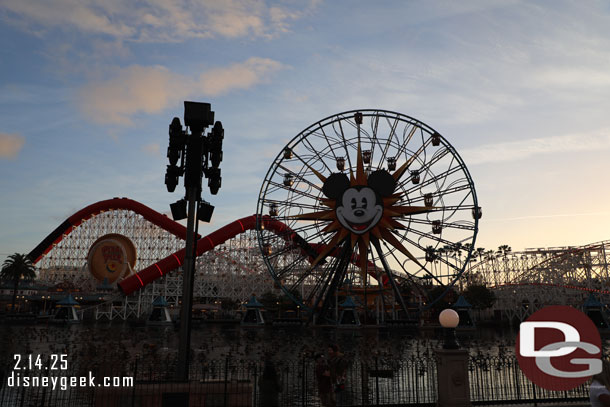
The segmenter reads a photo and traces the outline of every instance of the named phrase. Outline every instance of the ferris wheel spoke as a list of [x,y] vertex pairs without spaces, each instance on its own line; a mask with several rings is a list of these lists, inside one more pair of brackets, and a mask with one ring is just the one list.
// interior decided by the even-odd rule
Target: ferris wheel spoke
[[[390,250],[387,251],[392,255],[392,256],[396,263],[398,263],[405,273],[405,276],[416,285],[418,285],[413,278],[415,276],[411,273],[407,272],[404,267],[404,262],[399,260],[396,255],[394,251]],[[424,267],[421,268],[433,279],[441,284],[442,284],[434,274]],[[387,245],[384,241],[384,244],[387,249]]]
[[[325,243],[322,243],[328,240],[327,234],[322,230],[316,230],[316,232],[308,236],[308,237],[310,241],[314,241],[319,238],[321,239],[320,245]],[[318,227],[319,227],[319,225],[315,225]]]
[[474,210],[474,206],[467,206],[451,205],[447,205],[445,206],[434,206],[427,210],[426,213],[450,212],[467,211],[473,212],[472,211],[473,208]]
[[403,310],[407,318],[409,318],[408,310],[400,292],[396,284],[392,271],[387,263],[383,252],[377,238],[372,238],[371,241],[377,252],[379,257],[379,259],[382,264],[391,286],[394,293],[396,299],[398,299],[399,304]]
[[296,281],[293,282],[290,286],[288,290],[290,291],[296,289],[305,283],[305,280],[312,277],[312,273],[308,271],[305,269],[298,277]]
[[[414,125],[410,123],[409,125],[405,126],[405,128],[403,132],[403,141],[400,145],[400,147],[398,150],[396,157],[398,157],[407,151],[407,147],[411,140],[417,129],[417,126]],[[412,128],[409,132],[405,139],[405,136],[406,133],[409,128],[409,126],[412,126]]]
[[341,282],[344,280],[350,261],[352,250],[351,245],[344,242],[341,257],[336,269],[328,275],[331,277],[329,285],[323,300],[319,315],[320,319],[324,320],[329,309],[334,296]]
[[[417,247],[424,252],[426,251],[426,248],[425,248],[418,243],[407,237],[403,237],[401,236],[403,239],[412,245],[416,247]],[[458,270],[458,267],[454,265],[449,263],[443,259],[442,258],[438,258],[439,261],[446,263],[446,265],[457,270]],[[422,266],[422,270],[431,275],[434,275],[429,270]]]
[[[470,185],[464,184],[456,187],[451,187],[443,190],[439,190],[430,193],[430,196],[436,200],[444,200],[447,196],[463,191],[470,191],[465,197],[471,197],[470,190]],[[401,204],[405,203],[409,203],[411,200],[407,198],[409,197],[408,191],[397,203]],[[420,196],[412,200],[414,201],[418,201],[426,198],[424,196]],[[434,207],[443,207],[445,206],[441,204],[440,206],[438,204]],[[417,191],[411,191],[412,193]]]
[[343,143],[343,145],[348,163],[350,171],[351,172],[353,167],[348,149],[347,145],[347,141],[344,134],[343,129],[341,122],[340,120],[338,123],[340,130],[341,135],[341,139]]
[[[382,154],[381,158],[379,162],[382,163],[387,159],[387,156],[388,152],[394,141],[395,132],[391,131],[386,140],[385,145],[386,146],[382,147],[378,137],[377,132],[379,121],[379,119],[376,115],[376,121],[375,126],[373,132],[373,134],[379,145],[382,150]],[[399,145],[397,138],[395,143],[399,146],[401,146]]]
[[[285,206],[289,208],[307,209],[314,210],[320,210],[320,206],[297,201],[276,200],[266,199],[265,204],[269,203],[270,204],[275,204],[279,206],[277,207]],[[286,216],[284,217],[273,217],[279,220],[282,219],[286,220],[289,218]]]
[[308,193],[292,188],[289,188],[283,185],[284,184],[279,184],[273,181],[269,181],[270,184],[279,187],[279,188],[284,190],[288,190],[293,193],[301,196],[302,197],[308,198],[316,202],[317,198],[317,197]]
[[[389,134],[388,136],[388,140],[393,140],[395,136],[398,141],[398,137],[396,134],[396,130],[398,126],[400,119],[397,115],[395,118],[394,116],[394,121],[391,125],[390,123],[390,119],[389,117],[385,117],[386,121],[390,128]],[[404,142],[404,146],[406,149],[406,144],[408,144],[408,140],[405,144]],[[399,154],[401,154],[400,150],[399,149]]]
[[[265,263],[284,291],[302,293],[292,298],[310,312],[310,318],[322,322],[336,318],[328,313],[337,308],[333,302],[339,289],[349,276],[349,287],[360,287],[365,294],[371,287],[372,278],[377,278],[377,288],[386,283],[392,286],[391,291],[381,294],[383,298],[393,295],[401,310],[407,311],[397,283],[418,296],[428,285],[450,287],[461,275],[471,254],[437,257],[431,262],[428,252],[443,246],[459,248],[463,244],[474,245],[478,222],[474,210],[479,208],[471,178],[462,161],[448,141],[423,123],[399,113],[380,110],[365,110],[340,113],[318,121],[292,139],[270,168],[259,197],[257,216],[268,210],[271,217],[289,227],[271,238],[270,231],[257,230],[261,249],[265,246]],[[355,213],[360,199],[365,197],[382,211]],[[438,299],[428,296],[426,308]],[[353,198],[353,208],[342,204]],[[391,270],[386,260],[398,269]]]
[[[300,174],[298,174],[292,171],[284,166],[280,164],[277,166],[286,172],[285,173],[289,174],[296,177],[297,178],[301,181],[309,186],[318,190],[319,191],[321,191],[321,188],[315,184],[311,182],[304,176]],[[301,160],[308,168],[311,171],[317,176],[324,182],[324,177],[321,176],[321,174],[312,168],[308,166],[305,162]],[[296,157],[300,159],[300,157],[295,154]]]
[[[320,123],[320,129],[322,133],[322,137],[328,146],[329,150],[332,154],[336,163],[337,160],[337,156],[335,155],[333,147],[331,147],[328,136],[327,136],[322,127]],[[332,173],[332,170],[331,171]]]
[[[295,260],[287,266],[286,266],[282,268],[276,273],[276,277],[281,280],[282,279],[289,273],[295,270],[298,266],[302,266],[301,262],[297,260]],[[300,260],[303,258],[299,259]]]
[[[446,180],[450,176],[464,169],[458,166],[457,166],[452,168],[451,167],[444,171],[437,174],[432,177],[422,180],[416,184],[407,189],[405,189],[405,193],[408,194],[415,192],[413,191],[421,190],[426,187],[434,184],[439,181]],[[406,188],[408,183],[412,182],[412,178],[406,178],[399,183],[398,187],[402,188]]]
[[[284,238],[292,236],[294,234],[301,235],[305,235],[307,231],[313,230],[317,230],[321,226],[313,222],[308,224],[304,224],[300,226],[292,228],[277,235]],[[313,240],[314,236],[307,236],[309,241]],[[320,236],[321,231],[317,231],[315,237]]]
[[394,174],[394,176],[397,182],[401,179],[404,174],[411,164],[424,152],[426,147],[429,142],[429,141],[426,142],[410,156],[406,161]]
[[[419,172],[424,174],[427,173],[432,166],[437,163],[443,158],[450,152],[448,148],[443,148],[445,149],[440,150],[439,149],[440,153],[434,155],[430,160],[426,161],[424,160],[422,165],[419,169]],[[455,158],[453,157],[451,161],[448,165],[449,168],[451,168]],[[430,184],[426,182],[427,178],[421,183],[423,187],[424,186]]]
[[[415,234],[426,238],[437,242],[446,245],[453,246],[454,243],[445,239],[444,239],[439,236],[435,235],[431,235],[423,232],[416,229],[409,229],[409,232],[411,232]],[[401,235],[400,231],[395,230],[394,233],[398,235],[401,238],[410,242],[412,241],[407,237],[406,233]]]
[[[453,229],[470,230],[474,230],[474,224],[470,225],[464,224],[459,224],[448,222],[442,222],[438,225],[443,229],[449,228]],[[411,224],[428,225],[434,226],[434,221],[427,220],[421,219],[412,218],[409,220]]]
[[317,296],[320,295],[320,291],[324,291],[326,288],[325,281],[327,280],[329,272],[335,267],[331,264],[338,262],[338,258],[333,258],[331,262],[317,268],[313,269],[307,269],[304,273],[310,278],[314,278],[314,284],[311,289],[307,298],[309,304],[315,304]]
[[326,164],[325,160],[321,157],[319,152],[313,147],[307,138],[306,138],[302,140],[309,146],[310,150],[311,151],[315,154],[319,161],[322,162],[322,163],[328,171],[328,172],[332,173],[332,171],[330,167]]
[[[303,147],[311,153],[307,154],[297,153],[293,151],[292,152],[297,159],[322,182],[325,182],[325,177],[317,170],[313,167],[316,163],[320,163],[329,170],[329,168],[324,158],[328,158],[328,154],[324,150],[320,151],[311,151],[308,144]],[[303,140],[304,145],[306,140]],[[324,171],[321,168],[320,171]]]
[[360,127],[359,126],[356,122],[351,120],[351,118],[349,118],[344,121],[347,123],[354,129],[361,132],[365,137],[372,140],[372,138],[370,134],[368,134],[368,132]]
[[[457,208],[452,208],[451,213],[447,216],[442,215],[445,221],[451,220],[455,215],[458,211],[462,210],[462,208],[466,210],[470,209],[473,218],[475,217],[474,206],[474,204],[471,209],[466,203],[466,199],[470,198],[471,191],[468,191],[468,192],[462,199],[459,203]],[[455,223],[465,223],[465,222],[458,219],[459,220]],[[470,222],[473,226],[474,226],[474,222]]]
[[[457,186],[453,186],[444,190],[440,191],[439,190],[438,197],[439,199],[444,201],[449,195],[452,195],[463,191],[467,191],[466,195],[463,197],[468,198],[472,198],[472,194],[470,189],[468,185],[466,184],[465,184]],[[474,208],[474,201],[473,204],[468,206],[473,206]]]
[[[333,272],[336,270],[340,263],[339,255],[331,261],[327,267],[322,268],[320,275],[315,284],[313,288],[310,292],[308,296],[308,302],[312,305],[312,309],[319,314],[318,309],[320,304],[326,296],[329,285],[333,277]],[[313,312],[310,318],[313,318]]]

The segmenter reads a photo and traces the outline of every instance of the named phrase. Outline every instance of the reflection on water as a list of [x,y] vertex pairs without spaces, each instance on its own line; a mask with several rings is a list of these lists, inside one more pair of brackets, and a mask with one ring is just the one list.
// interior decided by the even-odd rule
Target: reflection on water
[[[319,352],[326,353],[327,345],[337,342],[345,353],[355,358],[376,355],[400,359],[431,356],[434,349],[441,347],[441,331],[432,329],[425,329],[418,331],[387,331],[363,328],[354,330],[304,327],[283,329],[275,327],[253,328],[244,328],[239,325],[208,324],[193,328],[191,346],[194,352],[193,357],[200,360],[221,358],[227,356],[249,360],[264,358],[267,354],[277,358],[294,358]],[[178,347],[178,333],[173,326],[149,326],[137,327],[124,323],[96,323],[73,325],[32,325],[4,326],[0,334],[0,360],[12,360],[14,354],[44,354],[67,353],[72,363],[83,362],[101,362],[124,363],[134,359],[138,355],[152,354],[162,356],[175,354]],[[516,332],[507,329],[501,330],[479,329],[472,332],[458,334],[462,346],[469,348],[472,355],[495,356],[513,352]]]
[[[313,353],[326,353],[329,344],[338,343],[350,361],[346,389],[342,395],[348,404],[434,403],[436,399],[436,365],[433,350],[442,347],[441,330],[399,331],[388,332],[365,328],[356,330],[312,328],[243,328],[238,325],[209,324],[194,328],[192,336],[191,378],[203,381],[255,383],[262,372],[263,360],[267,357],[274,358],[283,382],[282,405],[291,406],[306,402],[318,406],[317,389],[313,374],[314,368]],[[90,370],[102,375],[134,376],[137,382],[172,379],[172,362],[175,358],[179,335],[173,326],[165,327],[154,326],[135,327],[128,324],[95,323],[91,324],[56,326],[52,325],[4,326],[0,333],[0,367],[12,371],[13,354],[67,354],[70,369],[81,375]],[[540,393],[523,377],[515,363],[514,352],[515,330],[480,329],[458,334],[462,346],[470,350],[469,374],[472,401],[494,400],[503,401],[528,400],[537,397],[557,398],[555,394]],[[570,398],[583,397],[587,392],[584,387],[569,394]],[[66,397],[93,397],[86,388],[83,394],[77,392]],[[252,397],[256,400],[257,394],[254,385]],[[604,341],[604,349],[609,349],[609,341]],[[32,393],[32,400],[43,395]],[[17,402],[17,393],[9,393]]]
[[[194,360],[217,359],[227,357],[248,360],[260,360],[269,355],[281,359],[292,359],[320,352],[325,353],[329,344],[337,343],[346,354],[355,359],[376,355],[380,357],[396,359],[408,359],[412,357],[430,357],[435,349],[442,347],[442,334],[439,329],[422,329],[418,331],[398,330],[390,332],[376,329],[340,329],[297,327],[285,328],[269,327],[247,328],[232,324],[208,324],[193,328],[191,343]],[[136,327],[126,323],[99,323],[67,325],[5,325],[0,332],[0,361],[12,360],[14,354],[68,354],[71,363],[126,363],[135,359],[136,355],[163,358],[174,355],[178,347],[178,333],[173,326],[148,326]],[[460,344],[469,349],[472,356],[513,356],[517,329],[488,329],[480,328],[474,331],[458,333]],[[605,352],[610,348],[610,343],[606,340],[604,344]]]

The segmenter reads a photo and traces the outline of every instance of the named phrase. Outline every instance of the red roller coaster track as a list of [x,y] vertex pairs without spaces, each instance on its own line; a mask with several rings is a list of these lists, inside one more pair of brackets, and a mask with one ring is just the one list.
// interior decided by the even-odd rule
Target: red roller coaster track
[[[61,224],[27,255],[36,263],[76,227],[92,217],[104,212],[114,210],[130,210],[140,215],[147,220],[181,239],[186,239],[186,228],[168,217],[136,201],[126,198],[115,198],[95,203],[84,208],[74,214]],[[185,250],[182,249],[126,278],[117,284],[126,296],[142,288],[153,281],[178,268],[184,261]],[[256,228],[256,216],[252,215],[234,221],[202,238],[199,238],[196,252],[198,256],[206,252],[243,232]],[[302,248],[306,252],[304,240],[291,230],[283,223],[266,216],[262,218],[264,227],[284,237]],[[606,293],[604,290],[595,290],[574,286],[561,286],[566,288]],[[316,244],[312,244],[309,248],[318,252],[323,248]],[[383,276],[382,284],[387,285],[387,276]],[[351,260],[357,263],[357,257]],[[372,271],[371,277],[376,277]],[[550,284],[537,284],[541,285],[552,285]]]
[[[57,244],[75,228],[87,220],[101,213],[112,210],[130,210],[140,215],[150,222],[182,239],[186,239],[186,228],[162,214],[136,201],[126,198],[114,198],[112,199],[98,202],[81,209],[61,224],[29,253],[29,257],[36,263]],[[117,284],[124,294],[128,295],[181,266],[184,261],[185,249],[182,249],[122,280]],[[239,234],[256,227],[256,214],[236,220],[198,240],[196,251],[197,257]],[[265,228],[272,231],[299,246],[305,253],[311,253],[311,249],[318,253],[322,248],[317,245],[309,245],[286,225],[265,215],[261,220]],[[383,284],[387,284],[387,277],[384,276]]]
[[[130,276],[118,283],[119,288],[127,295],[143,287],[156,279],[177,268],[184,262],[185,253],[185,249],[182,249],[144,269],[132,276]],[[198,240],[196,251],[197,257],[239,234],[256,227],[256,216],[252,215],[235,221],[221,228]],[[270,229],[279,234],[290,230],[287,226],[281,222],[265,217],[263,223],[266,229]],[[294,241],[295,233],[289,235],[290,239]]]
[[57,244],[76,227],[96,215],[108,211],[120,209],[129,210],[141,215],[147,220],[165,230],[182,239],[186,239],[186,228],[182,225],[138,202],[127,198],[114,198],[92,204],[82,209],[71,216],[61,224],[52,232],[38,245],[29,253],[29,257],[36,264],[41,258],[41,257],[50,251],[53,246]]

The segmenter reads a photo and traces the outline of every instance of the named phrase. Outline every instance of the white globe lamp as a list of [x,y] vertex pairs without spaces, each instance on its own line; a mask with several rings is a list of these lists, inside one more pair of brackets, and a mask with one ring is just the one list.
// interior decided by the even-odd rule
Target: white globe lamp
[[439,315],[439,321],[445,332],[445,340],[443,346],[444,349],[459,349],[459,345],[455,333],[455,329],[459,323],[459,315],[455,310],[451,309],[444,309]]

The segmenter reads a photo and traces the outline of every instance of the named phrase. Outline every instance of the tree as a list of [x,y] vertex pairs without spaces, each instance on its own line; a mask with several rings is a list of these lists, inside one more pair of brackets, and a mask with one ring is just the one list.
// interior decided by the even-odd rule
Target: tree
[[441,311],[447,308],[450,308],[453,303],[457,300],[457,294],[453,288],[450,288],[448,291],[446,286],[435,286],[428,291],[428,301],[440,297],[441,295],[443,296],[437,300],[431,307],[432,313],[432,317],[436,318]]
[[267,291],[257,298],[262,305],[263,305],[266,310],[274,310],[278,308],[278,304],[280,300],[280,297],[274,293],[269,291]]
[[463,294],[465,299],[472,305],[474,309],[480,310],[490,308],[494,304],[496,299],[495,294],[484,285],[480,284],[475,284],[467,287]]
[[433,246],[429,245],[431,246],[427,246],[425,250],[425,258],[427,262],[434,262],[438,260],[438,255],[436,250]]
[[221,301],[221,309],[227,311],[234,310],[238,308],[239,304],[239,302],[233,299],[229,298],[223,298]]
[[35,267],[30,258],[24,254],[16,253],[9,256],[4,262],[0,274],[0,279],[13,284],[13,288],[12,305],[11,309],[14,313],[17,291],[21,280],[28,281],[32,280],[36,278]]
[[512,252],[512,248],[510,246],[506,245],[502,245],[498,247],[498,249],[497,253],[503,256],[505,256],[511,252]]

